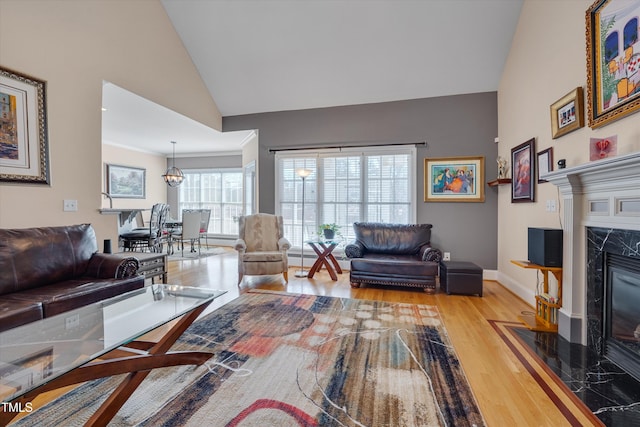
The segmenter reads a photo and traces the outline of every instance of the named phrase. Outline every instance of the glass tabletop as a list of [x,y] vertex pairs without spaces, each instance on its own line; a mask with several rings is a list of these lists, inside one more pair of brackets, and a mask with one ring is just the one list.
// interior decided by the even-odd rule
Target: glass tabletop
[[146,333],[214,300],[228,291],[158,284],[124,294],[0,333],[0,396],[3,401],[9,401],[39,386],[138,338]]

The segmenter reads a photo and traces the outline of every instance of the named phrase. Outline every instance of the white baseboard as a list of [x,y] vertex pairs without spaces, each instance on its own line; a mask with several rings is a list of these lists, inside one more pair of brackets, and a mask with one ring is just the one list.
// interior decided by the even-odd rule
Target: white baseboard
[[524,301],[529,304],[533,307],[535,304],[535,291],[520,283],[513,279],[509,276],[505,274],[498,271],[497,274],[496,279],[499,283],[519,297]]

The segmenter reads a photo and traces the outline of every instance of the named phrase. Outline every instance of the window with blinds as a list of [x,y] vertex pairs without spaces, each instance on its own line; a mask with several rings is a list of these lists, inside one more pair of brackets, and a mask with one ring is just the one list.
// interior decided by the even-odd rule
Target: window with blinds
[[[352,224],[357,221],[396,223],[411,223],[415,221],[415,147],[373,147],[369,149],[344,149],[340,151],[296,152],[278,152],[276,156],[276,210],[283,218],[286,236],[294,246],[300,246],[303,241],[318,237],[320,224],[339,224],[342,236],[348,240],[354,238]],[[313,172],[304,180],[304,220],[302,216],[302,189],[303,181],[295,171],[301,168],[309,169]]]
[[238,223],[237,218],[242,215],[243,179],[243,171],[236,169],[213,169],[211,170],[184,170],[185,180],[179,188],[179,210],[177,214],[180,218],[183,209],[211,209],[211,216],[208,230],[209,234],[238,236]]

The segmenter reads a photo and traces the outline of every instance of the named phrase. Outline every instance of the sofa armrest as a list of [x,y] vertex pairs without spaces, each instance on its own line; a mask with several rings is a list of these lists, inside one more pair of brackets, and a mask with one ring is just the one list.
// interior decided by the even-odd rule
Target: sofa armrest
[[242,239],[237,239],[234,245],[234,249],[238,251],[239,252],[245,252],[246,250],[246,242]]
[[288,251],[291,247],[291,245],[289,241],[284,237],[283,237],[278,240],[278,247],[280,251]]
[[110,254],[98,253],[94,253],[89,261],[85,276],[94,278],[105,279],[109,279],[113,278],[117,279],[121,279],[138,276],[139,262],[134,256],[124,258]]
[[426,246],[422,246],[420,250],[421,258],[424,261],[428,261],[435,262],[439,263],[442,259],[442,253],[440,249],[434,248],[428,245],[424,245]]
[[363,257],[365,250],[364,246],[359,242],[357,241],[352,241],[352,242],[346,245],[344,251],[345,255],[349,258],[359,258]]

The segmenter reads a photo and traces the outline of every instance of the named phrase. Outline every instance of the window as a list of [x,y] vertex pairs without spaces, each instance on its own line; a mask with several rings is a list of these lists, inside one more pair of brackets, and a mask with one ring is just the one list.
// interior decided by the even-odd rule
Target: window
[[[283,216],[285,234],[294,246],[300,246],[301,242],[317,236],[319,224],[336,223],[345,239],[353,239],[353,222],[360,221],[395,223],[411,223],[415,221],[415,148],[403,146],[397,147],[374,147],[366,149],[343,149],[338,152],[329,150],[314,152],[279,152],[276,157],[276,209],[278,214]],[[301,168],[309,169],[313,172],[304,180],[304,221],[302,219],[302,180],[295,172]],[[304,237],[301,235],[304,223]]]
[[183,209],[211,209],[211,218],[209,224],[208,233],[222,235],[237,235],[239,230],[237,218],[242,215],[243,175],[241,170],[233,169],[225,169],[223,170],[190,170],[184,171],[185,179],[183,183],[179,188],[179,213],[180,217]]

